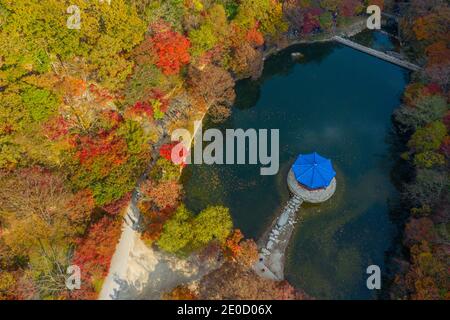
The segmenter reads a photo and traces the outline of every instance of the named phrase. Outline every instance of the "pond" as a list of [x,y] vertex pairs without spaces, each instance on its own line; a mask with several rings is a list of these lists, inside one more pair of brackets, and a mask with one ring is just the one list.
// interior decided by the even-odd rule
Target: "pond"
[[[366,288],[366,268],[374,263],[384,270],[386,253],[392,245],[397,230],[390,218],[390,211],[398,196],[391,175],[396,158],[390,138],[392,112],[400,103],[400,98],[409,76],[406,70],[365,54],[335,43],[317,43],[291,47],[267,59],[262,77],[256,81],[244,80],[237,82],[237,98],[231,117],[218,127],[206,119],[203,127],[233,128],[280,129],[280,171],[274,176],[260,176],[260,165],[189,165],[183,173],[186,206],[197,212],[209,205],[223,205],[230,208],[235,227],[241,229],[245,236],[257,239],[277,215],[289,197],[286,181],[287,172],[298,154],[316,151],[331,159],[337,172],[337,192],[328,202],[318,205],[303,205],[298,212],[304,219],[297,226],[288,249],[285,274],[290,283],[318,299],[377,299],[377,293]],[[363,37],[371,37],[371,43],[391,49],[389,37],[378,33],[372,33]],[[305,56],[298,64],[291,59],[291,52],[301,52]]]

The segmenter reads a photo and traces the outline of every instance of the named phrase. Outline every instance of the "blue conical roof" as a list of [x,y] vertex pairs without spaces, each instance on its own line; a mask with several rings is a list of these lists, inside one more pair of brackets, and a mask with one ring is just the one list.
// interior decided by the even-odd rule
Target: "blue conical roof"
[[305,186],[310,189],[315,189],[324,188],[328,187],[334,177],[335,177],[336,173],[333,168],[331,161],[314,152],[314,153],[304,155],[300,154],[294,163],[292,167],[295,176],[297,181],[301,184]]

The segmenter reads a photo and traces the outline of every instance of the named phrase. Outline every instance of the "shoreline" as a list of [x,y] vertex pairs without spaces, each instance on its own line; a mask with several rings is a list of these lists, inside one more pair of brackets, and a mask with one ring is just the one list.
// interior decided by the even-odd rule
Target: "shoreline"
[[366,29],[366,18],[360,18],[353,22],[347,26],[340,29],[335,32],[329,32],[322,35],[317,35],[320,37],[317,39],[308,39],[292,40],[285,46],[280,48],[276,47],[269,48],[269,49],[263,52],[263,61],[269,58],[273,55],[278,53],[293,46],[304,44],[309,45],[307,44],[322,43],[333,42],[335,36],[342,36],[351,37],[356,35],[362,32]]

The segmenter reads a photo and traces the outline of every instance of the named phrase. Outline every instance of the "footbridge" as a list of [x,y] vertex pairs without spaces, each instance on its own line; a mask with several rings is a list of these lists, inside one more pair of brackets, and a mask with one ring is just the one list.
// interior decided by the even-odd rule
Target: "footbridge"
[[333,36],[333,40],[337,42],[352,48],[386,61],[391,63],[413,71],[417,71],[421,70],[421,67],[409,62],[389,54],[367,47],[357,43],[345,38],[338,36]]

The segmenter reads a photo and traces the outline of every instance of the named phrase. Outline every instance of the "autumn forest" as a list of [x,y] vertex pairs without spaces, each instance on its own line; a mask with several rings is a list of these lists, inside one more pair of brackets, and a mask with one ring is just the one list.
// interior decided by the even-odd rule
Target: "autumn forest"
[[[392,271],[385,297],[392,299],[442,300],[450,298],[448,269],[450,194],[450,113],[449,109],[450,41],[449,35],[450,7],[445,0],[245,0],[114,0],[108,1],[64,0],[0,0],[0,300],[59,299],[98,299],[120,238],[128,206],[135,199],[139,214],[139,235],[146,246],[178,259],[197,256],[201,264],[211,263],[217,266],[199,280],[195,287],[181,284],[162,293],[160,299],[270,299],[302,300],[315,298],[289,282],[259,278],[251,268],[258,258],[258,245],[234,225],[229,207],[214,204],[195,213],[182,203],[185,193],[180,177],[185,165],[172,162],[172,150],[178,143],[170,141],[170,133],[177,128],[189,128],[207,112],[213,123],[220,123],[231,116],[236,96],[235,83],[243,78],[259,79],[266,57],[295,43],[318,41],[367,19],[366,6],[377,5],[384,11],[398,14],[398,35],[404,54],[423,69],[412,74],[392,121],[403,149],[400,160],[406,172],[401,183],[402,212],[398,219],[400,253],[391,259]],[[81,288],[72,291],[66,287],[67,267],[78,265],[81,271]]]

